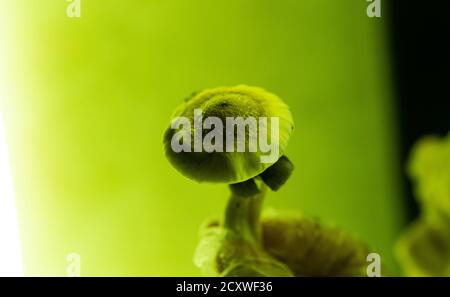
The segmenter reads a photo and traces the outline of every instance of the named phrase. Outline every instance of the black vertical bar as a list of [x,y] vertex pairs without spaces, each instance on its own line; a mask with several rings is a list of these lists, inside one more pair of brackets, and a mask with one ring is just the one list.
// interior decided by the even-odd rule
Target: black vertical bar
[[384,0],[387,10],[390,27],[390,37],[392,53],[391,57],[394,74],[398,116],[400,133],[400,147],[403,182],[405,186],[411,217],[418,215],[418,209],[413,196],[410,182],[406,174],[405,169],[411,148],[420,137],[431,134],[445,136],[450,128],[450,96],[449,92],[450,84],[449,50],[450,36],[450,13],[448,0],[412,0],[408,1],[392,0]]

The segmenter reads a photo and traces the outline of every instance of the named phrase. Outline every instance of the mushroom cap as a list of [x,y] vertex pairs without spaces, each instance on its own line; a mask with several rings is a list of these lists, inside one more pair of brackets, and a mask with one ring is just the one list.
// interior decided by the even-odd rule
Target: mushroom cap
[[[188,118],[191,125],[191,152],[175,152],[171,146],[172,137],[181,129],[172,129],[170,125],[164,135],[164,146],[166,156],[174,167],[185,176],[199,182],[214,182],[231,184],[241,182],[252,178],[260,174],[277,161],[279,157],[283,155],[294,127],[293,119],[288,106],[277,96],[261,88],[242,85],[231,87],[221,87],[202,91],[193,95],[180,105],[173,114],[172,121],[180,117]],[[256,151],[250,151],[248,146],[249,134],[249,129],[245,129],[245,152],[237,152],[236,147],[238,143],[236,126],[233,131],[235,146],[232,152],[226,152],[226,141],[225,130],[227,117],[235,118],[240,117],[245,118],[254,117],[259,124],[259,117],[267,117],[267,127],[261,129],[257,123],[257,138],[264,132],[268,143],[276,143],[277,137],[271,138],[271,117],[279,118],[279,129],[274,131],[278,137],[278,156],[273,162],[265,163],[261,161],[261,156],[267,155],[267,152],[262,152],[258,141]],[[203,122],[207,117],[216,117],[222,120],[223,128],[220,132],[223,142],[223,152],[205,152],[194,152],[194,109],[202,109]],[[203,129],[203,138],[209,131]]]

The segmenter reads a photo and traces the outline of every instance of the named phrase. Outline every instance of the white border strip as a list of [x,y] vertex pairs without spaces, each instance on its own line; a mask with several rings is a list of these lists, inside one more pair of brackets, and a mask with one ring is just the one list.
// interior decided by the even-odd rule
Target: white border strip
[[[23,276],[21,250],[17,212],[13,187],[13,183],[6,141],[6,131],[3,125],[3,120],[0,113],[0,276]],[[7,6],[0,9],[0,101],[4,102],[13,100],[10,96],[10,87],[7,80],[8,78],[11,54],[9,47],[11,39],[9,37],[12,26],[11,21],[8,14],[7,5],[3,3],[1,4]]]

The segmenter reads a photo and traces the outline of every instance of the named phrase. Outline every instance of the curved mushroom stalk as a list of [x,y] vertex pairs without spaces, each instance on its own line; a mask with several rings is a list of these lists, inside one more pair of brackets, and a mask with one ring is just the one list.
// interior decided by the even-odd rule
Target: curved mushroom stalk
[[263,242],[261,237],[262,231],[260,221],[260,216],[262,205],[266,191],[266,186],[261,184],[261,189],[257,194],[250,197],[243,197],[232,193],[225,212],[225,217],[223,227],[217,223],[209,224],[197,249],[194,261],[198,267],[202,269],[204,275],[215,276],[293,276],[291,270],[283,263],[277,260],[263,249]]
[[337,229],[324,226],[314,219],[307,218],[300,215],[284,215],[277,212],[266,213],[262,220],[260,216],[264,196],[266,191],[266,186],[262,185],[261,192],[254,196],[245,198],[232,195],[227,206],[224,223],[216,222],[207,224],[207,228],[202,232],[202,236],[194,258],[195,264],[200,267],[205,276],[334,276],[365,276],[367,264],[366,260],[369,250],[366,245]]
[[231,189],[232,194],[235,198],[240,197],[240,198],[244,197],[252,197],[257,195],[260,193],[260,189],[258,187],[254,178],[252,178],[248,180],[243,182],[232,184],[229,185],[230,191]]
[[[267,189],[263,183],[257,193],[249,197],[247,196],[243,197],[232,193],[227,205],[225,213],[224,227],[234,232],[240,236],[245,240],[259,246],[261,245],[261,235],[260,216],[263,202]],[[252,182],[256,188],[256,184],[253,179]]]

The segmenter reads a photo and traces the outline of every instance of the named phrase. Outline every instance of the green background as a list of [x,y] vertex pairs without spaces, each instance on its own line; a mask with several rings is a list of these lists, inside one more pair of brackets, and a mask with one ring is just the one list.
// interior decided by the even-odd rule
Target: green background
[[192,262],[200,225],[206,218],[221,214],[228,196],[226,185],[198,184],[183,177],[172,168],[162,152],[162,137],[175,107],[190,93],[203,88],[241,84],[261,86],[283,98],[291,108],[297,127],[286,152],[297,168],[288,183],[279,192],[268,194],[266,206],[301,212],[342,228],[369,243],[392,273],[397,271],[392,256],[393,243],[404,220],[402,201],[398,179],[395,126],[387,38],[387,18],[371,19],[366,16],[367,2],[362,0],[293,0],[271,1],[266,0],[104,1],[81,0],[82,16],[77,20],[66,16],[67,1],[19,1],[12,4],[14,40],[10,45],[14,53],[11,74],[16,83],[16,98],[1,102],[8,134],[18,208],[26,275],[66,275],[67,254],[75,252],[81,255],[81,275],[173,275],[188,276],[200,274]]

